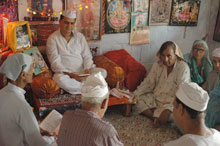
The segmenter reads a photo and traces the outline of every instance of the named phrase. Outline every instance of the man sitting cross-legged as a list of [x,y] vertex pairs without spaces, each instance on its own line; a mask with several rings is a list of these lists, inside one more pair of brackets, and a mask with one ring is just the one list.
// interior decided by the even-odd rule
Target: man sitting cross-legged
[[190,71],[188,66],[181,57],[181,53],[179,49],[175,43],[170,41],[166,41],[161,47],[157,55],[161,59],[154,63],[148,75],[140,85],[134,92],[134,94],[138,99],[138,103],[135,107],[136,111],[137,112],[153,119],[156,127],[160,123],[164,123],[168,122],[171,118],[172,108],[172,103],[176,92],[181,82],[190,81]]

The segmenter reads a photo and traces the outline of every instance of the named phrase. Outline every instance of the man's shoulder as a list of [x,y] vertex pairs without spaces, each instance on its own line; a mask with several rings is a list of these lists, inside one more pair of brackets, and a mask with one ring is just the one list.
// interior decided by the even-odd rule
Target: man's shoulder
[[53,33],[49,35],[48,39],[54,38],[60,35],[60,30],[59,29],[53,32]]
[[194,141],[193,140],[192,136],[194,135],[189,134],[191,135],[186,134],[188,135],[184,135],[177,139],[169,142],[163,145],[166,146],[182,146],[191,145],[196,146]]
[[178,60],[176,64],[176,67],[179,69],[184,69],[189,68],[188,64],[184,61],[180,60]]

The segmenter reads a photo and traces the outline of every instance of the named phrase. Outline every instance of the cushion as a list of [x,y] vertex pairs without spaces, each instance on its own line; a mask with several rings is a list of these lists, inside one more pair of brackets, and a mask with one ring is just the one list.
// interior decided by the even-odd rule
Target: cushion
[[118,82],[121,86],[123,86],[124,80],[124,72],[122,68],[112,61],[110,60],[106,57],[102,55],[94,57],[94,63],[95,63],[97,67],[104,68],[107,72],[106,82],[107,82],[110,88],[115,88],[117,85]]
[[126,50],[122,49],[120,50],[116,50],[105,53],[104,56],[108,57],[111,60],[121,67],[123,68],[125,75],[125,85],[130,91],[134,91],[137,87],[144,79],[146,75],[146,70],[144,66],[133,58]]
[[32,82],[31,85],[32,90],[35,95],[39,98],[52,98],[56,95],[60,93],[60,89],[54,80],[50,79],[52,78],[37,76],[39,77],[35,77]]

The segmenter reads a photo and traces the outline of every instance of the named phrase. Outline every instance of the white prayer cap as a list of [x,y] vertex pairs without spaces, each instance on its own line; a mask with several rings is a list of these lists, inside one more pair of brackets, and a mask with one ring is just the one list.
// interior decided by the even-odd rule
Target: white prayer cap
[[81,91],[82,97],[82,101],[92,103],[96,103],[100,104],[102,103],[104,99],[106,99],[109,94],[108,86],[104,78],[101,74],[101,72],[95,74],[93,74],[88,77],[82,87]]
[[0,69],[0,73],[1,73],[7,77],[7,78],[12,80],[15,81],[16,81],[19,76],[21,72],[28,72],[28,71],[30,67],[33,62],[33,61],[32,57],[26,54],[22,53],[17,53],[9,56],[8,57],[1,66]]
[[68,10],[64,10],[62,14],[63,16],[69,18],[74,18],[72,19],[76,18],[76,11],[67,9]]
[[215,51],[212,52],[212,56],[215,57],[220,57],[220,47],[213,50]]
[[198,85],[195,83],[191,82],[189,83],[182,83],[179,87],[179,88],[176,93],[176,97],[181,101],[187,106],[197,111],[204,111],[206,110],[209,99],[209,97],[208,93],[204,90]]

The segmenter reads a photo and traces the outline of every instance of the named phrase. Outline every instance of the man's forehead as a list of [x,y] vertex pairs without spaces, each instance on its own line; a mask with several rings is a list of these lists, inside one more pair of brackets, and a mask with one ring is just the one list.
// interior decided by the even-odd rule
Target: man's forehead
[[162,53],[162,55],[163,55],[176,54],[174,52],[174,48],[172,46],[168,46]]
[[72,18],[64,17],[63,21],[68,22],[75,22],[76,20],[76,18]]

